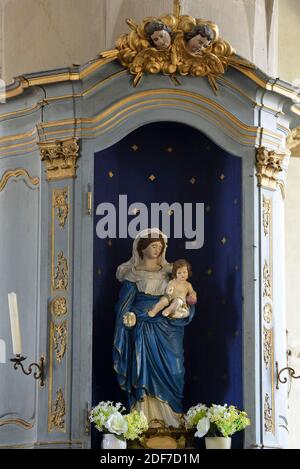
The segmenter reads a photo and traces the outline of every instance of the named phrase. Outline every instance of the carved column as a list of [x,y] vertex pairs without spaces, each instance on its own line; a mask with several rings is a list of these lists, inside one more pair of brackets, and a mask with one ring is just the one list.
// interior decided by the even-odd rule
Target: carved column
[[70,415],[71,379],[72,310],[72,301],[73,291],[72,278],[73,262],[72,255],[73,195],[79,149],[78,141],[74,137],[63,141],[43,142],[39,144],[42,159],[44,166],[49,192],[49,205],[51,209],[51,215],[49,219],[49,231],[50,235],[49,248],[48,293],[49,302],[48,307],[48,343],[47,374],[48,408],[47,423],[48,441],[67,442],[71,440]]
[[284,264],[283,211],[285,188],[285,173],[289,156],[285,154],[280,154],[262,147],[257,150],[256,160],[257,178],[259,190],[260,216],[260,303],[261,347],[261,392],[262,444],[266,447],[283,447],[284,443],[280,429],[280,416],[284,407],[285,389],[276,390],[275,361],[281,360],[285,353],[285,332],[284,287]]

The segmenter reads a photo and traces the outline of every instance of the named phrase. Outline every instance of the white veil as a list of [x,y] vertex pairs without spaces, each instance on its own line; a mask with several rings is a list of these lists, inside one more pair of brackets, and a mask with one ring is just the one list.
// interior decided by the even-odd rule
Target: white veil
[[132,256],[130,260],[118,266],[116,274],[117,279],[121,282],[132,277],[133,271],[141,261],[137,248],[139,242],[141,238],[164,238],[165,246],[161,254],[161,264],[162,268],[167,267],[170,271],[170,265],[166,259],[166,252],[168,239],[166,235],[157,228],[147,228],[139,233],[135,239],[133,243]]

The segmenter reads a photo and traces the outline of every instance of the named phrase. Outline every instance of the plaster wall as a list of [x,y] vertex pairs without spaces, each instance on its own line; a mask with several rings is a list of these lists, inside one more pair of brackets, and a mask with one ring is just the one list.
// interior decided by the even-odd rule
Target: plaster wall
[[[288,348],[292,354],[289,359],[289,365],[295,368],[300,375],[300,317],[299,313],[300,299],[300,292],[299,288],[300,276],[300,197],[299,183],[300,179],[300,158],[291,158],[288,174],[287,187],[287,194],[285,208],[286,272],[286,304],[288,339]],[[300,61],[299,50],[300,32],[299,28],[300,14],[300,0],[279,0],[279,34],[278,38],[279,52],[278,71],[281,78],[291,82],[297,81],[300,86]],[[289,436],[291,448],[300,448],[300,381],[293,380],[289,394]],[[300,156],[300,147],[293,151],[294,155]]]
[[[300,317],[299,313],[300,297],[300,288],[299,290],[300,274],[299,270],[300,262],[300,194],[299,188],[300,174],[300,158],[291,158],[288,176],[287,194],[285,208],[285,228],[286,250],[286,303],[287,319],[288,341],[288,348],[291,352],[289,359],[289,366],[295,368],[298,376],[300,373]],[[300,449],[300,380],[293,380],[290,386],[289,397],[289,431],[290,447]]]
[[[157,15],[173,11],[173,0],[4,0],[0,0],[2,15],[2,58],[0,62],[0,70],[2,62],[2,78],[8,83],[16,76],[26,73],[63,67],[75,64],[82,64],[95,57],[100,51],[112,48],[116,37],[129,30],[124,18],[131,17],[137,22],[150,15]],[[213,0],[182,0],[184,13],[213,20],[219,25],[222,36],[231,43],[239,54],[253,61],[266,72],[276,76],[277,68],[277,0]],[[1,25],[0,27],[0,45],[1,43]]]

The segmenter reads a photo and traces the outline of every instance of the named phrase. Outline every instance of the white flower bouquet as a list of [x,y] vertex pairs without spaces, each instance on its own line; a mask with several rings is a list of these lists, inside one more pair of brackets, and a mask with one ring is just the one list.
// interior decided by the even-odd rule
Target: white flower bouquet
[[89,418],[91,422],[95,424],[96,429],[100,432],[104,433],[113,434],[118,438],[124,440],[131,440],[140,439],[142,434],[148,430],[148,423],[146,417],[142,411],[133,411],[128,414],[125,413],[126,410],[121,403],[114,403],[110,401],[101,402],[91,410]]
[[235,433],[244,429],[251,424],[246,412],[238,410],[235,406],[229,406],[226,404],[222,406],[214,404],[210,407],[206,407],[203,403],[198,405],[191,407],[185,416],[186,429],[197,429],[195,436],[200,438],[204,436],[215,436],[230,437]]

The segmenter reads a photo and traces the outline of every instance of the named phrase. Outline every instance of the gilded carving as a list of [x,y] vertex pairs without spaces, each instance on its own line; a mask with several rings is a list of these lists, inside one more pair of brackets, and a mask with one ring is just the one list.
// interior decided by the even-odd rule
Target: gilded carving
[[54,349],[56,352],[56,359],[59,364],[61,363],[66,351],[67,343],[67,320],[62,323],[57,325],[52,323],[53,331],[53,333],[52,338],[53,336]]
[[57,219],[60,227],[64,228],[66,220],[68,216],[69,211],[68,198],[68,190],[66,189],[58,189],[60,190],[55,190],[53,193],[53,206],[55,210]]
[[220,37],[218,26],[213,22],[180,14],[180,6],[177,2],[174,6],[173,15],[165,15],[158,17],[146,17],[140,25],[129,19],[126,21],[131,30],[129,34],[124,34],[117,39],[115,49],[101,53],[100,57],[108,59],[117,58],[122,65],[134,76],[134,87],[138,84],[144,73],[155,74],[162,73],[171,77],[175,83],[179,83],[174,74],[179,74],[183,76],[206,77],[214,91],[218,92],[216,77],[223,75],[229,66],[243,71],[256,68],[254,65],[236,55],[231,45]]
[[65,425],[65,421],[64,419],[66,412],[65,406],[65,402],[62,389],[59,389],[56,393],[56,400],[52,403],[51,407],[50,424],[50,429],[54,429],[63,430]]
[[293,129],[287,139],[287,148],[290,150],[292,150],[297,147],[300,143],[300,127],[296,127],[298,128]]
[[0,192],[2,192],[6,186],[6,185],[11,178],[16,179],[22,177],[24,178],[24,181],[27,185],[38,186],[40,181],[38,177],[34,177],[30,176],[28,172],[25,169],[19,168],[15,170],[9,170],[5,172],[0,180]]
[[63,252],[62,251],[58,253],[58,260],[57,265],[55,270],[54,281],[54,288],[57,290],[62,290],[66,291],[68,288],[68,264],[67,260],[64,256]]
[[76,178],[77,161],[79,154],[78,140],[75,138],[71,138],[63,141],[45,142],[41,142],[39,143],[42,161],[45,161],[47,177],[48,180],[58,180],[68,178]]
[[51,303],[51,310],[53,315],[59,318],[67,313],[67,301],[65,297],[57,297],[53,299]]
[[273,423],[273,411],[270,402],[270,397],[267,393],[265,396],[264,407],[264,424],[265,432],[271,433],[271,431],[272,433],[274,428]]
[[279,154],[274,151],[270,151],[264,147],[257,148],[256,162],[258,185],[259,187],[263,187],[269,189],[276,190],[278,183],[278,179],[279,173],[283,171],[283,163],[285,158],[285,154]]
[[271,276],[270,267],[267,261],[265,261],[263,272],[263,282],[264,286],[263,291],[263,296],[269,298],[271,298],[272,294],[272,285]]
[[264,327],[264,357],[265,367],[268,369],[270,365],[273,354],[273,331]]
[[270,324],[272,321],[272,315],[273,317],[272,310],[272,305],[269,303],[267,303],[264,307],[264,314],[263,312],[264,319],[267,324]]
[[265,237],[269,235],[271,219],[272,209],[272,199],[269,199],[264,196],[263,199],[263,223]]

